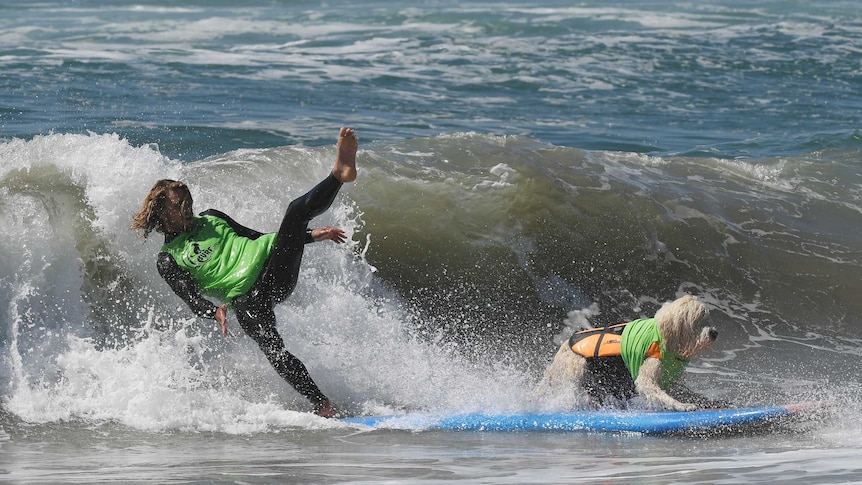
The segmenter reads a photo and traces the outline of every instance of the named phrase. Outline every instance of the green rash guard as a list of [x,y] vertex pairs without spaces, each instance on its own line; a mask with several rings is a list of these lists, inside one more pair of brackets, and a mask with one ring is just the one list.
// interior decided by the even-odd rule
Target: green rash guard
[[194,217],[194,226],[192,230],[178,236],[170,242],[163,245],[161,251],[169,253],[180,267],[189,272],[199,285],[202,293],[208,296],[229,302],[235,297],[245,294],[257,280],[272,249],[276,237],[275,233],[265,234],[256,239],[239,236],[224,219],[212,216]]
[[621,336],[620,351],[624,362],[632,376],[633,380],[636,380],[641,366],[647,357],[659,358],[662,362],[663,373],[662,377],[661,388],[666,389],[675,383],[680,377],[689,361],[676,353],[668,353],[654,318],[649,319],[639,319],[628,323]]

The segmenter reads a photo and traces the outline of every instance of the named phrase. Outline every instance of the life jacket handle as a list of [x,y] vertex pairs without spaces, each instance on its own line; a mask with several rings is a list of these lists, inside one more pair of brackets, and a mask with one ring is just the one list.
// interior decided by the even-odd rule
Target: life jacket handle
[[616,356],[621,355],[620,345],[621,341],[621,335],[627,323],[623,323],[604,327],[586,329],[575,332],[569,340],[569,345],[574,352],[586,358],[594,358]]

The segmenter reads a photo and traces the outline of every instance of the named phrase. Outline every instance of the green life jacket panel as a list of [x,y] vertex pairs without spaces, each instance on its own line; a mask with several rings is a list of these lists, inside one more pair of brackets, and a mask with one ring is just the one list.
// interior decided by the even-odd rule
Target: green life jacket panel
[[675,352],[668,352],[658,330],[655,320],[651,319],[639,319],[628,323],[623,331],[621,338],[621,355],[633,379],[636,380],[641,366],[646,359],[650,357],[660,359],[662,363],[662,380],[660,384],[662,389],[666,389],[673,385],[681,376],[689,360],[684,358]]
[[181,268],[189,272],[198,283],[203,294],[227,302],[247,292],[258,278],[271,251],[276,237],[275,233],[266,234],[254,240],[237,235],[227,222],[220,218],[212,216],[195,217],[193,229],[180,235],[170,242],[163,245],[161,250],[170,254]]

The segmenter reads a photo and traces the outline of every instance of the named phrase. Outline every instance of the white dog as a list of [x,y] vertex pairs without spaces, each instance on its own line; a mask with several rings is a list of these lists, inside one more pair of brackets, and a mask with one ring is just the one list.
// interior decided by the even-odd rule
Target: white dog
[[642,319],[609,327],[590,329],[577,332],[562,345],[537,388],[537,394],[541,397],[586,391],[594,404],[607,405],[611,396],[623,404],[638,393],[650,407],[684,411],[689,411],[705,407],[720,407],[725,404],[695,394],[677,382],[692,357],[711,347],[718,335],[716,329],[705,324],[709,311],[696,297],[686,295],[661,307],[652,319]]

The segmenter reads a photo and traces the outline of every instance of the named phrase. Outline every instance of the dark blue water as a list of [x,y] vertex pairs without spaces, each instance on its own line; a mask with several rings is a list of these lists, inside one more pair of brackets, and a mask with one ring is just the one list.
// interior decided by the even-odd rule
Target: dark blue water
[[70,4],[4,4],[0,45],[0,126],[6,138],[51,133],[117,132],[136,144],[158,143],[164,154],[190,160],[238,148],[323,143],[325,128],[346,123],[361,129],[366,141],[409,139],[454,132],[522,135],[560,146],[683,155],[759,158],[800,154],[828,148],[858,148],[860,111],[860,15],[854,2],[714,2],[709,4],[661,2],[567,3],[438,2],[402,7],[386,2],[354,2],[328,7],[306,2],[251,2],[242,7],[208,2],[149,2],[145,5],[81,1]]

